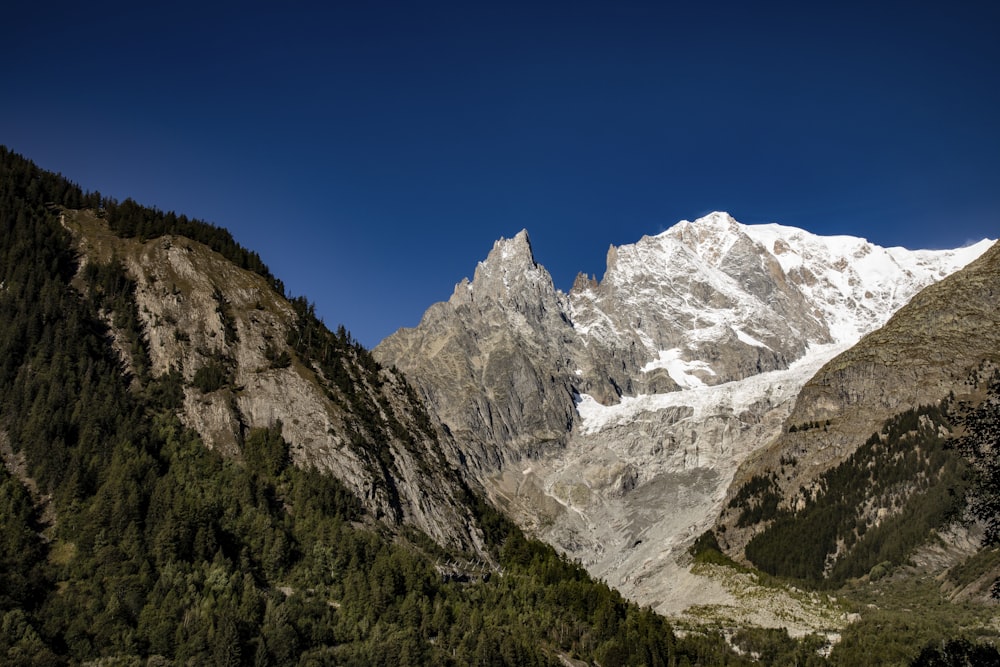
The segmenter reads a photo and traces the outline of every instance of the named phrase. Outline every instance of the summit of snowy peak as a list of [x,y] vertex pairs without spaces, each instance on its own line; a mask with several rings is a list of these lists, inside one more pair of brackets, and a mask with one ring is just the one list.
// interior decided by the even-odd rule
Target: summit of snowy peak
[[687,228],[692,227],[704,229],[727,229],[739,224],[728,212],[720,211],[715,211],[692,221],[684,219],[675,224],[671,229],[676,228]]
[[592,351],[604,347],[628,376],[619,387],[638,387],[642,381],[664,387],[691,388],[692,382],[680,382],[673,368],[698,368],[700,382],[712,384],[740,378],[757,371],[782,368],[803,354],[810,342],[829,343],[828,332],[799,293],[787,283],[775,259],[743,231],[745,227],[725,213],[716,213],[693,222],[682,221],[661,234],[609,249],[605,278],[597,286],[580,281],[568,295],[571,321]]
[[[579,280],[568,295],[570,315],[577,333],[589,344],[602,345],[627,359],[625,367],[639,372],[671,350],[678,350],[680,362],[710,361],[715,375],[701,379],[709,385],[766,368],[781,368],[801,356],[810,345],[851,344],[878,327],[922,288],[957,270],[980,255],[989,243],[951,251],[912,251],[901,248],[883,248],[857,236],[819,236],[794,227],[773,224],[744,225],[725,212],[716,212],[693,221],[681,221],[659,234],[609,249],[606,273],[600,284]],[[733,352],[728,362],[721,362],[723,349]]]
[[662,242],[668,239],[677,241],[692,251],[698,258],[716,266],[738,242],[746,238],[744,232],[745,227],[726,212],[714,212],[693,221],[682,220],[656,237]]

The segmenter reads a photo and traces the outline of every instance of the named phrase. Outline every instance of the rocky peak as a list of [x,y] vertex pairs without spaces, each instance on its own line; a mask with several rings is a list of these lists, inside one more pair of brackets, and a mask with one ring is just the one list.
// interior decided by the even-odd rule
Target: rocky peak
[[538,268],[527,231],[523,229],[510,239],[501,238],[496,241],[487,258],[477,265],[476,274],[476,282],[499,271],[500,275],[507,275],[533,271]]
[[610,249],[606,277],[596,288],[571,290],[569,297],[571,319],[593,355],[602,358],[601,367],[626,392],[669,389],[687,386],[686,379],[675,373],[666,378],[664,356],[682,364],[697,363],[704,371],[704,381],[714,384],[784,367],[803,354],[811,342],[828,342],[828,333],[794,285],[788,283],[779,263],[728,214],[716,213],[693,222],[683,221],[657,236],[645,236],[636,243]]
[[571,293],[575,291],[580,292],[580,291],[593,290],[598,287],[598,283],[595,277],[582,272],[577,275],[577,276],[571,289]]
[[511,239],[501,238],[495,242],[493,248],[485,259],[477,264],[472,282],[465,283],[466,289],[475,300],[492,299],[502,299],[509,293],[540,282],[544,283],[547,275],[535,261],[529,238],[525,229]]
[[432,305],[416,329],[402,329],[383,341],[373,352],[379,360],[407,372],[446,428],[443,437],[464,440],[464,450],[453,450],[455,462],[481,470],[496,470],[504,461],[517,460],[544,445],[562,443],[574,418],[574,388],[567,347],[573,332],[563,304],[564,296],[555,289],[549,272],[535,261],[527,231],[522,230],[513,239],[499,239],[485,259],[477,264],[472,282],[466,279],[457,285],[449,302]]
[[472,281],[465,279],[457,285],[448,303],[453,309],[474,310],[493,326],[501,326],[509,328],[543,327],[546,320],[561,318],[562,307],[560,303],[561,295],[555,288],[550,274],[535,260],[527,232],[523,230],[510,239],[500,238],[486,258],[477,264]]
[[502,237],[494,243],[494,247],[483,263],[494,263],[498,261],[512,267],[519,264],[526,268],[533,268],[537,267],[527,229],[523,229],[510,239],[506,239]]
[[691,250],[703,261],[716,266],[738,240],[747,238],[740,224],[726,212],[713,212],[692,222],[685,219],[659,235],[675,239]]

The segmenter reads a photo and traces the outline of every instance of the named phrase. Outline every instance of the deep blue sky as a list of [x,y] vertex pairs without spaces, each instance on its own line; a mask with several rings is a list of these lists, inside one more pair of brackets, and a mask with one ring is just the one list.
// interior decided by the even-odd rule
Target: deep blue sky
[[23,3],[1,11],[4,36],[0,64],[0,143],[92,190],[197,217],[229,228],[241,243],[259,252],[292,294],[306,294],[330,327],[342,323],[369,346],[401,326],[413,326],[430,303],[448,298],[455,283],[472,273],[495,239],[528,228],[538,260],[551,271],[559,288],[568,289],[577,271],[603,275],[606,249],[714,210],[727,210],[743,223],[778,222],[820,233],[851,233],[884,245],[951,247],[999,234],[1000,212],[1000,3],[992,2],[453,2],[345,2],[139,3]]

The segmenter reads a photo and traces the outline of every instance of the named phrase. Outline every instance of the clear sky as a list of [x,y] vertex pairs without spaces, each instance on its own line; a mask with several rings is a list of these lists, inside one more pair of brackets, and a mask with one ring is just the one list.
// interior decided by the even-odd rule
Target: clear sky
[[606,250],[714,210],[726,210],[743,223],[778,222],[823,234],[853,234],[883,245],[947,248],[999,234],[1000,218],[1000,2],[652,2],[374,1],[213,3],[11,3],[0,12],[4,29],[0,75],[0,143],[92,190],[210,221],[230,229],[238,241],[259,253],[293,295],[306,295],[329,326],[343,324],[370,347],[400,326],[414,326],[430,303],[446,299],[498,239],[528,228],[537,258],[565,291],[579,271],[602,276]]

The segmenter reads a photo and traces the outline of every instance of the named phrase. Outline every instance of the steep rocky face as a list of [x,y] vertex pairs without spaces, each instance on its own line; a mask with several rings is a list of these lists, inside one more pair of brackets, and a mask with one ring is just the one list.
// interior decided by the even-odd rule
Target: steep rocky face
[[526,235],[496,245],[471,282],[463,280],[448,303],[432,305],[417,328],[398,331],[374,350],[379,361],[399,367],[419,390],[451,439],[452,452],[497,503],[521,524],[584,563],[594,573],[638,601],[666,612],[679,612],[693,602],[732,600],[712,583],[692,579],[682,561],[689,542],[714,523],[739,464],[780,435],[800,388],[823,364],[883,323],[916,292],[979,256],[989,244],[956,251],[913,251],[879,248],[854,237],[825,238],[779,225],[746,226],[719,212],[609,251],[607,272],[600,282],[580,276],[568,294],[558,291],[531,255]]
[[797,229],[775,224],[745,226],[746,232],[775,258],[788,280],[802,294],[805,302],[824,323],[833,340],[852,343],[884,324],[890,316],[922,289],[962,268],[986,251],[992,242],[985,240],[970,246],[954,250],[910,250],[898,247],[882,248],[860,238],[845,236],[822,237]]
[[[811,490],[818,475],[845,460],[891,416],[920,405],[935,405],[951,394],[966,391],[967,379],[978,369],[1000,360],[1000,245],[994,245],[964,269],[921,291],[882,327],[862,338],[860,342],[828,362],[802,387],[780,437],[749,459],[739,472],[729,495],[734,496],[745,482],[755,476],[768,476],[783,469],[785,473],[775,476],[785,508],[801,503],[802,489]],[[731,552],[739,558],[748,540],[761,529],[759,525],[737,526],[737,511],[724,511],[719,522]],[[823,429],[790,428],[809,423],[823,423]],[[783,466],[781,461],[796,461],[795,466]]]
[[470,458],[473,470],[495,470],[549,443],[564,444],[577,418],[573,397],[592,398],[602,405],[616,405],[622,398],[714,386],[785,368],[814,348],[817,354],[830,354],[829,344],[844,349],[884,322],[917,291],[970,262],[988,247],[984,243],[957,251],[909,251],[901,248],[883,249],[855,237],[820,237],[793,228],[776,225],[742,226],[725,213],[715,213],[693,222],[684,221],[654,237],[609,250],[607,271],[600,282],[580,276],[567,295],[554,288],[550,275],[535,261],[526,232],[498,241],[485,261],[478,264],[472,282],[463,279],[448,302],[432,305],[417,328],[399,330],[376,347],[375,357],[404,371],[427,399],[430,406]]
[[376,357],[388,365],[396,365],[410,376],[455,440],[462,445],[456,456],[466,460],[474,470],[494,470],[547,447],[563,445],[574,418],[573,388],[575,381],[569,348],[574,342],[562,295],[555,290],[549,273],[535,262],[527,233],[523,231],[512,239],[499,239],[485,261],[477,266],[473,280],[459,283],[449,301],[429,308],[417,329],[403,329],[388,338],[376,349]]
[[[478,550],[482,537],[464,500],[460,484],[446,463],[428,419],[401,377],[386,369],[367,367],[359,352],[346,342],[325,370],[319,360],[307,358],[294,345],[303,335],[320,336],[324,333],[307,328],[294,306],[273,290],[261,276],[239,268],[205,246],[184,237],[161,237],[146,242],[114,236],[103,222],[85,211],[67,211],[62,221],[76,236],[84,264],[119,259],[135,284],[135,295],[154,377],[178,370],[184,381],[181,419],[200,434],[205,443],[229,456],[240,457],[242,436],[251,428],[270,426],[280,421],[295,464],[327,470],[351,488],[377,517],[414,525],[446,547]],[[353,396],[347,397],[330,375],[330,368],[351,378]],[[209,383],[198,380],[207,368],[225,379]]]

